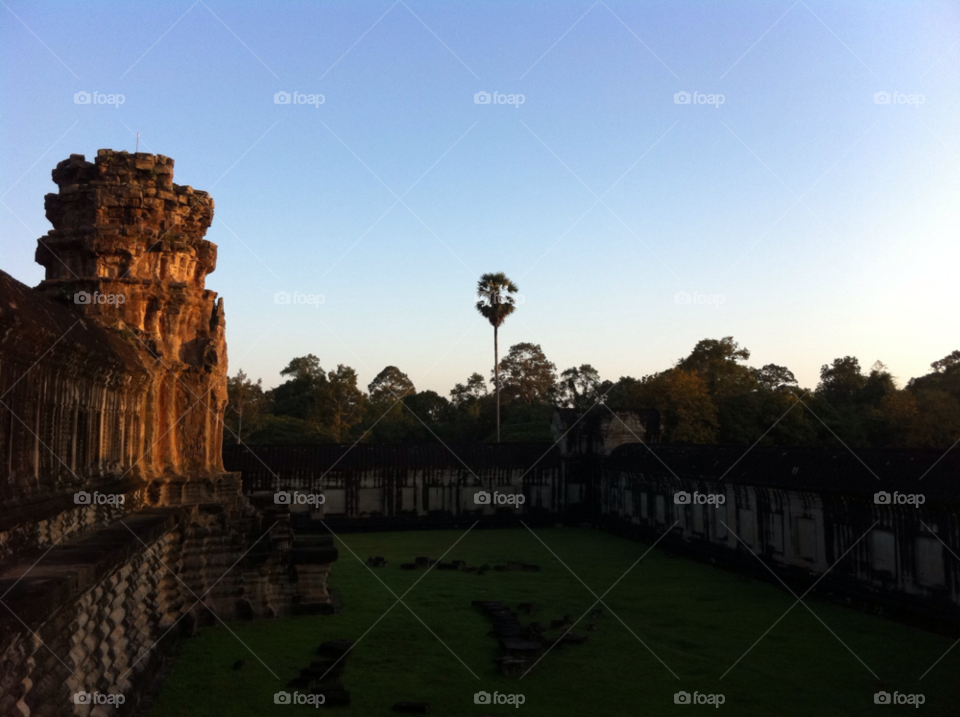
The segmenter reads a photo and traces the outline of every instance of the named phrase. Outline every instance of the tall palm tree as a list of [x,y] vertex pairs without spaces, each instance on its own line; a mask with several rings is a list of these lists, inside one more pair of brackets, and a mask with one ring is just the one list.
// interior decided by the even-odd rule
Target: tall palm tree
[[494,328],[495,376],[496,404],[496,428],[497,442],[500,443],[500,389],[498,347],[498,329],[504,321],[515,309],[515,299],[509,295],[518,292],[517,286],[502,272],[484,274],[478,282],[477,293],[480,299],[476,304],[476,308],[490,323]]

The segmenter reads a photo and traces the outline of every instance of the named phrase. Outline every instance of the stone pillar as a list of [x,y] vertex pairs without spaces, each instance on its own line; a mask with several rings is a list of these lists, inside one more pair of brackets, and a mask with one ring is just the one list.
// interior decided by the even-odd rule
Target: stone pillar
[[216,268],[217,247],[203,237],[213,218],[214,202],[207,193],[173,183],[174,160],[164,156],[99,150],[94,164],[75,154],[58,164],[52,175],[60,193],[45,196],[46,215],[55,228],[39,240],[35,259],[46,268],[46,277],[36,289],[42,294],[68,304],[82,316],[117,331],[138,352],[152,379],[140,406],[144,427],[137,457],[144,456],[140,466],[144,478],[165,481],[222,474],[221,423],[227,400],[226,382],[227,360],[223,301],[205,287],[205,277]]

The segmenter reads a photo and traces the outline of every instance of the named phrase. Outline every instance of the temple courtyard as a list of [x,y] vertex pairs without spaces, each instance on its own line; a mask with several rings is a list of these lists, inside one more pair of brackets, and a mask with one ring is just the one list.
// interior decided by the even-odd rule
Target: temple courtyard
[[[196,638],[185,641],[149,717],[294,715],[316,710],[310,705],[275,704],[277,692],[294,693],[301,670],[334,664],[329,652],[318,654],[320,643],[340,639],[355,640],[354,648],[329,674],[350,694],[350,706],[324,705],[343,714],[388,715],[395,705],[414,713],[427,705],[428,713],[447,716],[499,714],[572,715],[681,714],[713,708],[735,715],[856,715],[901,713],[908,708],[874,704],[876,693],[889,693],[894,702],[923,694],[922,714],[954,715],[960,694],[960,649],[947,652],[954,640],[809,596],[800,605],[782,584],[748,578],[600,531],[582,528],[518,529],[345,534],[336,540],[341,553],[329,579],[340,605],[338,614],[231,623],[202,629]],[[547,645],[569,631],[568,637],[548,651],[507,662],[516,675],[504,676],[498,659],[523,652],[504,652],[492,630],[509,635],[518,622],[521,633],[510,646],[520,647],[533,622]],[[431,569],[411,565],[418,556],[443,561]],[[476,704],[477,693],[491,694],[491,703]],[[367,567],[370,557],[383,557],[386,564]]]

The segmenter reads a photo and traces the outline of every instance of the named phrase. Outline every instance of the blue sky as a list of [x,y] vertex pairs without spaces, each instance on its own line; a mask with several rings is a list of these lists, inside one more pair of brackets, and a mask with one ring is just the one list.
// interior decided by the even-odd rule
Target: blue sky
[[[212,192],[217,212],[207,238],[219,245],[219,265],[207,285],[225,298],[231,364],[273,386],[289,358],[314,352],[328,370],[343,362],[356,367],[364,385],[386,364],[398,365],[421,387],[447,393],[454,383],[492,366],[492,332],[473,308],[475,282],[483,272],[504,271],[519,284],[523,302],[501,331],[501,347],[522,341],[538,342],[560,369],[589,362],[610,379],[665,369],[703,338],[731,335],[752,351],[751,364],[785,364],[809,387],[816,383],[820,365],[853,354],[867,367],[881,359],[901,381],[928,372],[929,363],[960,347],[957,334],[960,185],[960,7],[955,3],[825,2],[515,3],[225,3],[219,0],[131,3],[30,3],[7,0],[0,12],[0,235],[4,270],[33,286],[43,277],[33,258],[37,238],[48,231],[42,196],[55,189],[48,173],[62,158],[107,147],[132,151],[139,131],[142,149],[175,158],[176,182]],[[79,91],[124,95],[122,106],[74,104]],[[322,306],[275,304],[279,291],[323,295]],[[523,94],[523,104],[476,104],[476,92]],[[275,104],[275,92],[323,95],[323,104]],[[679,92],[723,95],[722,104],[676,103]]]

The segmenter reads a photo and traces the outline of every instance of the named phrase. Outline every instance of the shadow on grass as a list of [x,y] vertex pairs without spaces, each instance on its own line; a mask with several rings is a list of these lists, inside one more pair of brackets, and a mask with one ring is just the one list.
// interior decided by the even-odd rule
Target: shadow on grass
[[[472,600],[498,600],[515,610],[520,602],[535,602],[538,613],[520,620],[548,623],[567,614],[579,618],[597,599],[526,529],[471,531],[447,557],[475,565],[519,561],[540,564],[542,572],[490,571],[483,575],[458,571],[403,571],[398,565],[423,555],[438,559],[463,533],[435,531],[346,535],[330,581],[342,597],[343,614],[230,624],[245,646],[221,626],[206,629],[185,644],[149,717],[252,717],[317,713],[315,708],[275,705],[272,696],[316,658],[320,642],[337,638],[360,639],[348,659],[343,682],[353,698],[350,708],[332,708],[344,714],[387,715],[395,701],[430,702],[430,713],[449,717],[505,713],[513,707],[474,705],[474,693],[524,694],[523,714],[550,717],[566,715],[686,714],[709,707],[674,704],[674,693],[724,694],[723,712],[741,715],[850,715],[889,714],[898,708],[873,704],[876,691],[925,694],[924,714],[957,714],[960,649],[951,652],[922,681],[919,677],[951,646],[951,640],[831,604],[808,600],[809,606],[837,637],[802,605],[795,606],[764,638],[759,639],[796,601],[781,587],[739,578],[734,574],[652,550],[604,599],[608,606],[598,618],[585,618],[573,631],[588,635],[587,643],[554,648],[522,681],[499,676],[495,661],[499,651],[488,619],[470,605]],[[537,530],[537,534],[599,597],[650,547],[601,532],[577,529]],[[373,555],[386,557],[388,565],[371,571],[361,561]],[[399,596],[423,576],[401,605],[377,577]],[[238,658],[246,662],[241,670],[232,669]]]

